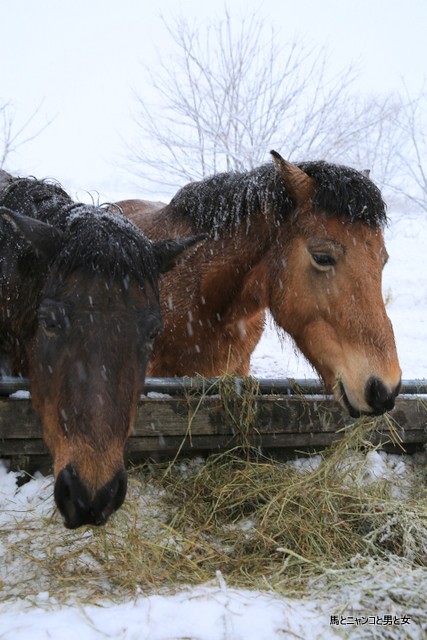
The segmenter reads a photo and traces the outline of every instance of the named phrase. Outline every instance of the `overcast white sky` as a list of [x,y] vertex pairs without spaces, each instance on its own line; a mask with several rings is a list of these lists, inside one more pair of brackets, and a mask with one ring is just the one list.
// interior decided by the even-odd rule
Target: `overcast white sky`
[[[155,48],[167,44],[167,36],[160,18],[161,12],[167,17],[181,12],[189,18],[202,19],[221,15],[224,10],[224,0],[164,0],[160,3],[144,0],[0,0],[0,102],[10,101],[15,109],[15,125],[20,126],[41,104],[37,119],[37,126],[53,120],[43,133],[10,158],[7,168],[17,173],[56,178],[76,195],[79,190],[97,190],[104,193],[138,194],[125,165],[126,148],[123,140],[130,140],[133,130],[134,90],[140,94],[150,90],[142,81],[142,63],[152,59]],[[401,87],[402,76],[411,92],[417,93],[427,74],[427,0],[261,0],[231,0],[233,16],[259,6],[264,20],[272,22],[285,41],[297,38],[307,45],[327,45],[338,70],[349,63],[356,63],[360,73],[358,84],[362,92],[391,91]]]

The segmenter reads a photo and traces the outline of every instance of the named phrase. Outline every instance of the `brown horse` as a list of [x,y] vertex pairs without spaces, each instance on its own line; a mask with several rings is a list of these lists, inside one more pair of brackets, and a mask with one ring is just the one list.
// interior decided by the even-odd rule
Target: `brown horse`
[[367,176],[351,168],[319,162],[307,162],[297,166],[286,161],[276,152],[272,152],[275,162],[245,173],[225,173],[185,186],[166,206],[134,200],[117,203],[121,210],[153,239],[163,238],[167,234],[184,234],[205,231],[211,236],[190,258],[186,266],[165,277],[161,284],[161,303],[166,329],[157,340],[148,375],[162,376],[203,374],[210,377],[226,372],[244,375],[248,374],[250,357],[263,331],[265,309],[269,308],[276,323],[292,336],[299,348],[319,373],[327,387],[354,417],[364,413],[380,414],[392,408],[400,386],[401,375],[391,323],[386,313],[381,290],[382,271],[387,259],[382,232],[386,219],[385,206],[379,190]]
[[132,427],[138,399],[144,383],[146,364],[153,340],[162,327],[162,322],[158,295],[158,274],[168,269],[183,249],[194,240],[161,242],[154,245],[128,220],[112,215],[101,208],[74,203],[60,186],[33,179],[15,178],[0,171],[0,363],[10,362],[9,374],[29,375],[32,403],[42,422],[44,439],[54,459],[55,499],[67,527],[73,528],[83,524],[103,524],[125,499],[127,479],[123,461],[124,444]]

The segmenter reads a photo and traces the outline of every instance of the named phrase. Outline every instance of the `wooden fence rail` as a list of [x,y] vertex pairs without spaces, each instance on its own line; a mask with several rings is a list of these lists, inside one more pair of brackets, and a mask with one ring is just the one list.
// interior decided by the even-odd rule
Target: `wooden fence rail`
[[[353,422],[331,396],[323,395],[320,383],[314,380],[227,379],[225,387],[223,379],[148,379],[138,407],[133,433],[126,444],[126,455],[130,460],[162,456],[224,450],[243,443],[265,449],[286,451],[321,448],[342,437],[342,429]],[[43,441],[40,422],[32,408],[26,379],[4,378],[0,380],[0,458],[9,458],[14,467],[34,467],[49,455]],[[403,448],[410,451],[427,443],[427,381],[410,380],[404,382],[394,410],[385,418],[379,418],[372,440],[385,445],[392,440],[389,427],[392,423],[394,443],[397,434]]]

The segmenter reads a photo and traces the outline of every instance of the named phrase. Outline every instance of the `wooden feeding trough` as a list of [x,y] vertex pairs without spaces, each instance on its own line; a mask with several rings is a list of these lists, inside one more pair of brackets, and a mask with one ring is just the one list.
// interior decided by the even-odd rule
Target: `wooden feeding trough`
[[[228,377],[215,379],[192,378],[146,379],[145,393],[140,400],[133,433],[127,442],[126,453],[129,460],[136,460],[223,451],[236,446],[253,446],[277,452],[291,453],[296,450],[311,450],[327,446],[342,436],[343,430],[353,422],[330,396],[324,395],[321,384],[314,380],[235,378]],[[32,408],[28,390],[28,381],[21,378],[0,378],[0,458],[10,459],[13,468],[34,468],[48,461],[48,452],[42,438],[41,425]],[[387,448],[410,451],[423,446],[427,441],[427,381],[404,381],[394,410],[385,417],[378,418],[371,439]]]

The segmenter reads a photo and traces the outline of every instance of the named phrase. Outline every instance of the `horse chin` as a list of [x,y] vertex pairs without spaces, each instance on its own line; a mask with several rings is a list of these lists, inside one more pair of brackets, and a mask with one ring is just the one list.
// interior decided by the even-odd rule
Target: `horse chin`
[[349,399],[344,386],[340,380],[339,385],[339,391],[338,400],[343,407],[348,411],[349,415],[353,418],[358,418],[365,414],[360,410],[355,408],[351,403]]

